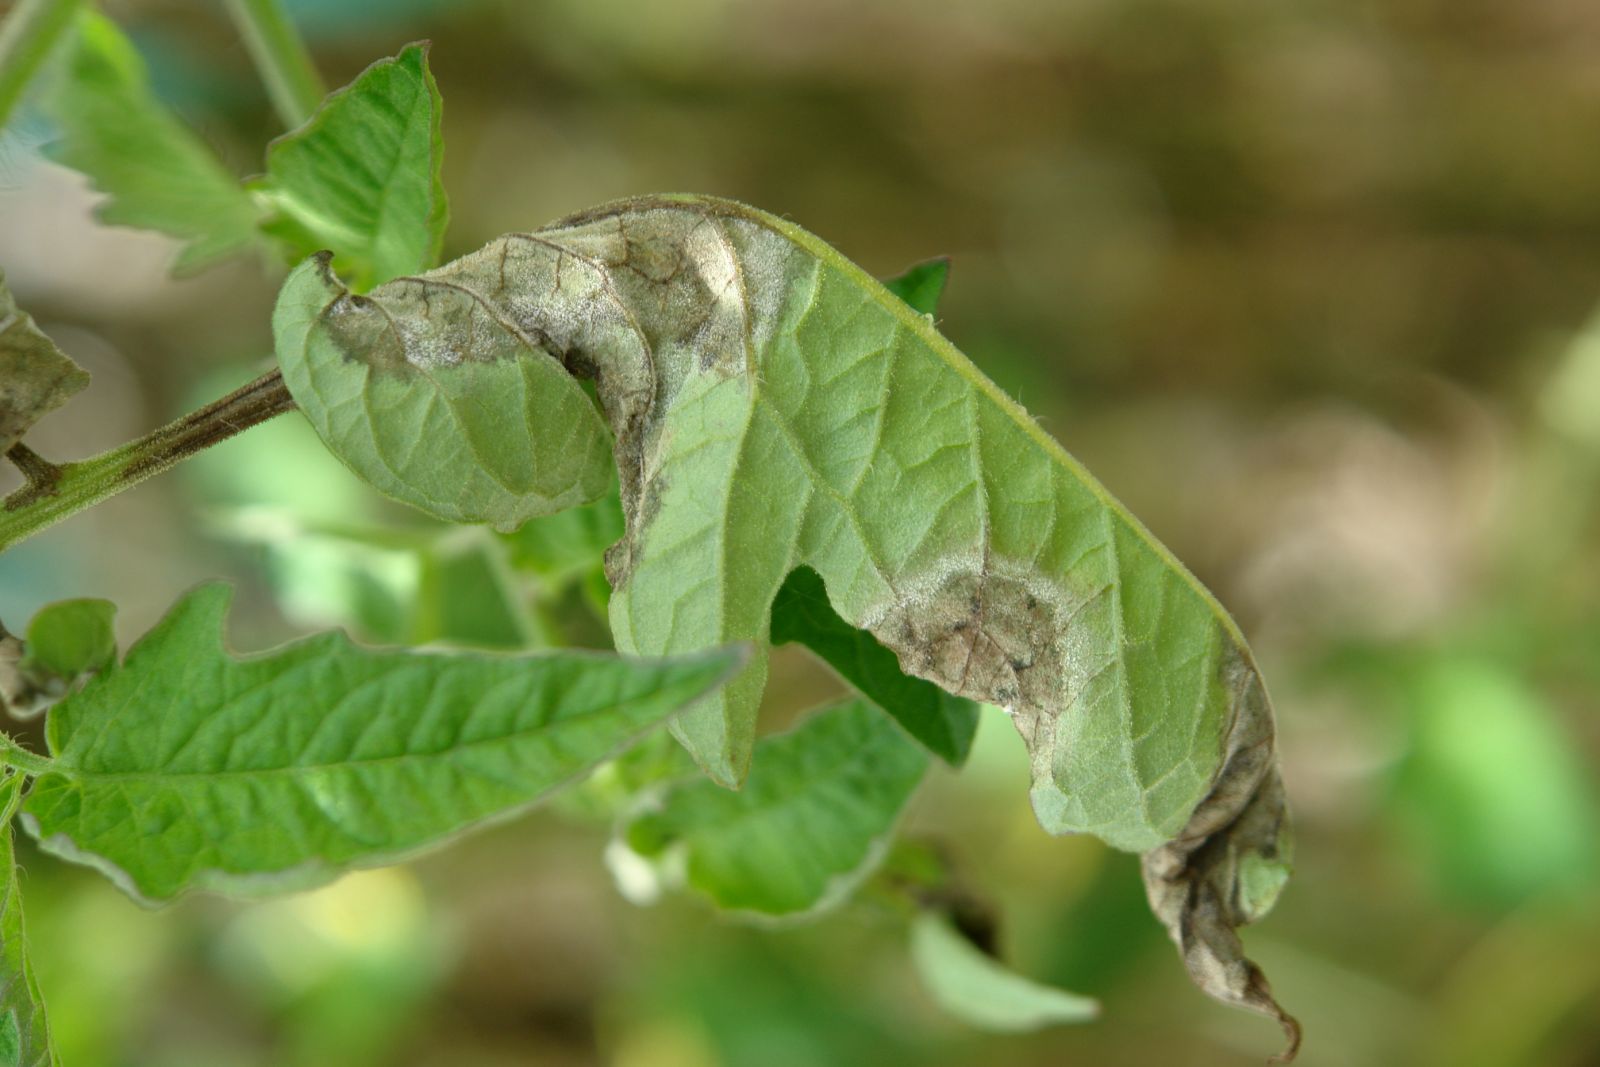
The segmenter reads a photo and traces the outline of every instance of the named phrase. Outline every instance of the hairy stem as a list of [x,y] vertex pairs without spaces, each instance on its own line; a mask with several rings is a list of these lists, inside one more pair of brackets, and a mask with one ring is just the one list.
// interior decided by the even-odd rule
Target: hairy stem
[[33,77],[71,23],[82,0],[19,0],[0,26],[0,128],[5,125]]
[[274,107],[288,128],[294,129],[309,119],[327,92],[304,44],[279,0],[227,0],[227,4],[265,84]]
[[[37,775],[49,771],[53,762],[50,758],[38,755],[23,748],[7,735],[0,733],[0,765],[8,766],[28,775]],[[14,806],[17,798],[13,798],[13,808],[0,813],[0,826],[4,825],[14,813]]]
[[19,444],[6,454],[30,480],[0,503],[0,552],[64,519],[172,467],[180,461],[295,406],[276,369],[228,395],[137,440],[83,461],[57,466],[47,463]]

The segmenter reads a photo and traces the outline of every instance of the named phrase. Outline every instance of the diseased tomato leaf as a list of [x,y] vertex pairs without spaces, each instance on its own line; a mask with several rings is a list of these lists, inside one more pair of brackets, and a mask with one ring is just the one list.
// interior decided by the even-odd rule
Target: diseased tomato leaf
[[608,205],[530,233],[508,235],[435,271],[354,297],[322,263],[302,264],[285,284],[275,322],[278,355],[290,392],[332,449],[377,486],[448,519],[501,523],[524,507],[534,514],[567,494],[594,499],[581,476],[560,466],[605,447],[604,429],[573,418],[540,418],[543,393],[507,411],[522,385],[508,361],[590,375],[614,439],[627,536],[607,555],[612,630],[619,650],[658,656],[749,640],[757,655],[725,688],[672,722],[674,732],[710,776],[731,787],[745,780],[754,748],[775,596],[797,566],[817,571],[833,612],[895,653],[903,669],[955,695],[1007,708],[1031,753],[1033,809],[1050,833],[1091,832],[1119,849],[1142,852],[1149,899],[1197,982],[1215,997],[1276,1017],[1295,1046],[1299,1030],[1243,954],[1235,929],[1267,911],[1288,873],[1288,823],[1266,690],[1238,627],[1199,582],[1077,462],[935,330],[930,320],[820,240],[786,221],[724,199],[662,195]]

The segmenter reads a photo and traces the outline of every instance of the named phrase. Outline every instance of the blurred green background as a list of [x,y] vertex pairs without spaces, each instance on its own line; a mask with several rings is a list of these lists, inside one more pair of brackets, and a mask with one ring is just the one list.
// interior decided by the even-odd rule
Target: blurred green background
[[[1600,321],[1600,10],[1580,0],[1273,3],[1268,0],[996,0],[957,6],[893,0],[481,0],[304,0],[292,6],[330,85],[423,36],[445,99],[451,255],[610,198],[663,190],[721,193],[791,217],[880,275],[935,254],[955,257],[941,328],[1170,544],[1241,620],[1272,687],[1299,837],[1297,876],[1276,912],[1245,939],[1307,1031],[1304,1065],[1591,1065],[1600,1061]],[[418,862],[258,906],[198,898],[149,914],[93,875],[22,850],[34,958],[68,1067],[615,1065],[621,1067],[1250,1063],[1279,1047],[1272,1024],[1213,1005],[1193,989],[1144,904],[1135,858],[1039,831],[1028,809],[1022,744],[995,712],[963,774],[938,771],[914,804],[909,830],[938,841],[1004,917],[1000,944],[1021,971],[1105,1000],[1100,1023],[1017,1037],[984,1036],[943,1018],[911,976],[900,921],[865,903],[793,930],[739,928],[687,900],[640,908],[621,900],[601,859],[606,831],[573,802],[480,834]],[[319,626],[342,625],[371,640],[602,644],[593,571],[540,545],[430,527],[379,500],[339,467],[291,414],[0,557],[0,615],[19,626],[40,603],[76,594],[114,598],[125,643],[198,579],[223,574],[241,586],[233,643],[251,650]],[[49,458],[75,458],[121,442],[263,371],[277,267],[243,260],[182,282],[164,276],[174,247],[159,237],[95,226],[83,181],[37,155],[48,129],[27,124],[0,142],[0,261],[19,300],[96,379],[29,438]],[[279,129],[220,2],[107,2],[141,47],[160,91],[244,176]],[[839,685],[791,648],[776,662],[771,725]]]

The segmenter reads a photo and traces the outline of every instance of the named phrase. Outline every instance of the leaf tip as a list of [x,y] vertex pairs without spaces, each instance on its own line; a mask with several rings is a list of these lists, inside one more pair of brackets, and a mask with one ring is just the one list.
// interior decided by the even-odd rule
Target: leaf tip
[[310,254],[304,263],[308,264],[307,269],[315,272],[316,276],[330,288],[343,290],[345,287],[333,267],[335,253],[329,249],[321,249]]
[[304,305],[306,310],[320,313],[329,301],[347,293],[349,289],[339,277],[333,265],[334,253],[328,250],[320,250],[307,256],[291,269],[280,289],[275,317],[282,314],[287,308],[297,305]]
[[402,68],[406,77],[419,80],[434,97],[437,104],[437,90],[436,81],[432,74],[429,60],[433,40],[425,38],[408,43],[393,57],[384,62]]
[[1196,814],[1203,832],[1177,839],[1145,854],[1142,866],[1151,909],[1167,929],[1197,987],[1217,1000],[1272,1018],[1282,1027],[1287,1040],[1285,1049],[1271,1062],[1288,1063],[1297,1055],[1302,1038],[1299,1022],[1278,1003],[1262,970],[1246,956],[1237,929],[1262,916],[1275,900],[1287,877],[1288,813],[1281,780],[1276,770],[1245,758],[1224,777],[1223,795],[1245,796],[1242,810],[1224,825],[1206,824],[1216,813],[1203,808]]
[[1296,1018],[1284,1012],[1280,1008],[1275,1018],[1284,1031],[1286,1042],[1285,1049],[1267,1059],[1269,1064],[1291,1064],[1297,1057],[1302,1043],[1303,1033],[1301,1025]]

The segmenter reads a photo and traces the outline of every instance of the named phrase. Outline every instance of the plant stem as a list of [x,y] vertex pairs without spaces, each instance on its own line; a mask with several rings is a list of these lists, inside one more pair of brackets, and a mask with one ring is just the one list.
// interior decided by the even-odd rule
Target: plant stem
[[310,118],[326,94],[326,90],[305,46],[279,0],[227,0],[229,10],[240,31],[264,82],[275,109],[289,129],[297,128]]
[[[0,733],[0,765],[9,766],[27,775],[37,775],[50,771],[53,762],[50,758],[37,755],[23,748],[7,735]],[[7,821],[14,811],[5,811],[0,822]]]
[[22,442],[18,441],[12,445],[5,456],[17,467],[37,495],[42,495],[59,483],[62,473],[61,468],[45,460]]
[[83,461],[57,466],[49,464],[19,444],[6,454],[30,480],[0,503],[0,552],[68,517],[172,467],[180,461],[257,424],[291,409],[295,405],[276,369],[228,395],[137,440]]
[[0,127],[4,127],[33,77],[71,23],[82,0],[20,0],[0,26]]

